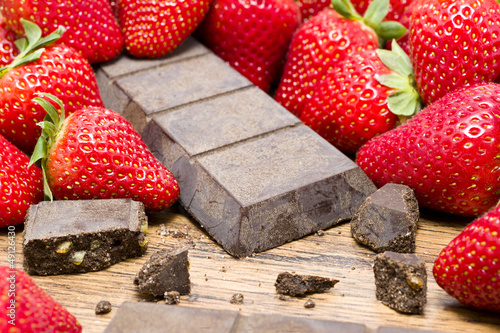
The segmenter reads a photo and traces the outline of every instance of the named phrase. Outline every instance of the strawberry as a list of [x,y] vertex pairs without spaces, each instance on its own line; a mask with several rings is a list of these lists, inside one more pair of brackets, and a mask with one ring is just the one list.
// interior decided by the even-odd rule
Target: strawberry
[[[305,105],[311,97],[318,82],[325,78],[327,72],[337,66],[338,62],[344,59],[350,54],[364,50],[374,50],[387,39],[397,38],[405,32],[405,28],[395,22],[381,22],[388,9],[388,0],[376,0],[370,5],[370,9],[363,18],[355,12],[349,0],[333,0],[334,9],[327,8],[302,25],[293,36],[287,56],[284,72],[275,95],[276,100],[296,116],[300,116]],[[380,42],[376,31],[381,35]]]
[[497,206],[470,224],[441,251],[434,264],[433,273],[436,283],[449,294],[464,304],[485,310],[500,312],[500,206]]
[[96,63],[109,61],[119,55],[123,47],[123,38],[120,29],[111,9],[109,0],[83,0],[61,1],[23,0],[0,0],[1,11],[5,18],[8,26],[18,34],[23,35],[24,31],[21,19],[29,20],[41,27],[44,36],[48,35],[62,25],[67,30],[60,42],[72,47],[91,63]]
[[290,40],[300,21],[300,14],[297,4],[292,0],[215,0],[202,24],[198,29],[197,34],[200,40],[217,55],[227,62],[258,87],[267,92],[280,75]]
[[40,128],[36,124],[44,119],[45,111],[31,100],[37,92],[45,92],[53,94],[64,101],[65,109],[69,113],[86,106],[103,106],[94,73],[88,62],[76,51],[68,46],[52,44],[62,33],[64,29],[59,29],[50,35],[42,38],[40,28],[28,21],[23,21],[26,28],[28,40],[20,40],[18,44],[24,47],[12,63],[0,72],[0,133],[7,139],[26,153],[31,153],[41,132]]
[[11,63],[15,57],[19,53],[17,47],[15,46],[16,34],[11,30],[7,26],[3,17],[4,16],[0,16],[0,66],[5,66]]
[[378,187],[391,183],[401,183],[407,185],[413,189],[421,206],[450,213],[468,216],[478,216],[487,211],[497,203],[500,198],[500,146],[497,141],[500,135],[500,85],[493,83],[486,83],[458,89],[428,106],[403,125],[372,139],[361,148],[357,155],[357,163]]
[[[170,206],[178,199],[179,193],[178,183],[170,171],[155,158],[130,123],[113,111],[103,108],[96,107],[81,109],[65,118],[64,107],[59,99],[49,94],[43,94],[47,99],[38,97],[34,100],[46,109],[47,115],[44,122],[43,131],[31,159],[32,164],[41,159],[42,169],[46,180],[44,190],[47,196],[61,200],[129,198],[143,202],[147,210],[161,210]],[[60,117],[51,102],[57,104],[61,110]]]
[[330,7],[330,6],[332,2],[331,0],[297,0],[297,4],[300,10],[302,22],[304,22],[310,19],[324,9]]
[[117,10],[118,20],[123,32],[125,40],[125,48],[133,56],[144,58],[154,58],[163,56],[168,54],[174,50],[192,33],[202,20],[208,10],[210,3],[214,0],[160,0],[156,1],[146,0],[121,0],[117,2]]
[[327,74],[327,77],[318,84],[312,97],[306,105],[300,118],[303,122],[340,150],[347,153],[354,153],[371,138],[392,129],[396,124],[399,115],[403,117],[409,117],[420,110],[419,96],[413,87],[412,72],[412,66],[409,58],[399,46],[393,40],[393,51],[381,50],[366,50],[349,55]]
[[[398,22],[400,22],[405,28],[409,29],[410,21],[411,16],[413,12],[413,9],[417,1],[410,1],[404,8],[402,12],[399,16]],[[409,49],[409,35],[408,30],[406,33],[397,40],[399,46],[403,49],[405,53],[409,54],[410,50]],[[390,41],[386,44],[385,48],[387,49],[391,49],[391,43]]]
[[7,266],[0,266],[0,291],[2,296],[0,299],[0,306],[4,311],[0,317],[0,332],[12,332],[41,333],[45,332],[58,333],[78,333],[82,331],[82,328],[75,317],[34,282],[32,278],[23,271],[11,268]]
[[410,54],[414,67],[418,91],[426,104],[435,101],[449,92],[460,87],[476,83],[494,81],[500,73],[500,15],[500,7],[496,0],[426,0],[416,2],[410,21],[409,37],[410,41]]
[[35,204],[43,200],[42,172],[38,167],[34,165],[28,168],[29,158],[16,147],[0,135],[0,190],[1,194],[0,199],[0,227],[19,224],[23,223],[27,210],[31,204]]

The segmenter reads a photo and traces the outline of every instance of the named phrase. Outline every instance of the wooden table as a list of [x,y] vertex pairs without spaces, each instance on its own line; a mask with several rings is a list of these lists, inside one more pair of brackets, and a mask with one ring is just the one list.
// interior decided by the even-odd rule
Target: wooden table
[[[32,276],[38,284],[77,317],[86,332],[103,332],[120,305],[125,301],[138,301],[146,297],[138,293],[133,281],[135,274],[152,253],[161,248],[185,245],[192,246],[190,252],[192,292],[189,296],[182,296],[180,306],[231,310],[240,311],[244,314],[256,313],[275,314],[362,323],[366,324],[369,332],[380,326],[395,326],[447,332],[500,332],[500,314],[477,311],[462,305],[437,286],[431,272],[433,262],[439,252],[470,220],[426,212],[422,212],[417,238],[417,253],[425,259],[428,272],[428,302],[423,315],[407,315],[398,313],[376,300],[372,265],[375,255],[372,251],[357,244],[351,236],[349,223],[344,223],[329,229],[322,236],[315,234],[271,250],[242,259],[236,259],[230,256],[192,219],[182,214],[178,207],[173,207],[165,212],[149,214],[149,249],[143,257],[123,262],[102,271],[76,275],[66,275],[42,277]],[[274,285],[277,275],[284,271],[323,276],[341,280],[331,291],[302,298],[286,296],[284,300],[278,298]],[[22,268],[22,227],[18,227],[16,234],[16,268]],[[109,300],[113,306],[112,312],[105,315],[95,315],[95,305],[102,300]],[[7,264],[7,230],[0,232],[0,247],[2,264]],[[229,301],[234,293],[243,293],[245,302],[241,305],[232,305]],[[317,305],[311,309],[304,308],[304,304],[310,297]]]

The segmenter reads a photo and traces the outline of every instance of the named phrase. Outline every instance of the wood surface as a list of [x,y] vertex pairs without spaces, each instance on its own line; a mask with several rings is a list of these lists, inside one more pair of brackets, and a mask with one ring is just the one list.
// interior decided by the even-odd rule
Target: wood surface
[[[241,311],[243,314],[260,313],[307,317],[317,319],[364,323],[370,332],[381,326],[393,326],[445,332],[500,332],[500,315],[478,311],[462,305],[437,286],[431,273],[433,261],[442,248],[463,229],[470,220],[423,211],[419,224],[416,253],[424,258],[428,272],[428,301],[423,315],[409,315],[397,313],[376,300],[372,264],[376,253],[356,243],[351,236],[349,222],[344,223],[326,230],[324,235],[314,234],[271,250],[242,259],[236,259],[227,254],[194,220],[182,214],[178,207],[174,206],[166,211],[148,214],[150,227],[148,233],[150,241],[146,255],[114,265],[103,271],[82,274],[41,277],[32,276],[37,283],[76,316],[83,327],[83,332],[103,332],[120,305],[125,301],[137,301],[146,299],[145,295],[139,294],[133,282],[136,273],[153,252],[161,248],[188,245],[192,247],[189,253],[192,290],[190,295],[181,297],[181,306]],[[278,274],[285,271],[334,278],[340,280],[331,291],[302,298],[286,296],[283,301],[276,293],[274,283]],[[22,268],[22,226],[16,228],[16,268]],[[1,264],[7,265],[8,243],[7,231],[3,230],[0,235]],[[112,312],[105,315],[95,315],[95,305],[102,300],[109,300],[113,306]],[[243,293],[245,302],[241,305],[232,305],[229,301],[234,293]],[[317,305],[311,309],[304,308],[304,304],[310,297]]]

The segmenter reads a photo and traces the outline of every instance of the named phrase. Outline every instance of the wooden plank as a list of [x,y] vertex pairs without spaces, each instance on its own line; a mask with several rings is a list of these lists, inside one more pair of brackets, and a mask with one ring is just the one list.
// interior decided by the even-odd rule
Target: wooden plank
[[[146,298],[138,293],[133,281],[135,274],[154,251],[164,247],[192,245],[190,252],[192,291],[190,295],[181,297],[181,306],[240,311],[244,314],[260,313],[285,315],[330,320],[364,323],[371,331],[381,326],[394,326],[448,332],[498,332],[500,328],[500,315],[478,311],[462,305],[437,286],[431,274],[433,261],[439,252],[469,221],[444,215],[438,215],[424,212],[417,235],[417,245],[416,252],[424,258],[428,272],[428,302],[423,315],[406,315],[395,312],[376,300],[372,265],[375,254],[368,249],[357,244],[351,236],[349,222],[328,229],[323,236],[314,234],[271,250],[241,259],[236,259],[230,256],[204,232],[195,221],[182,215],[176,207],[163,212],[149,214],[150,226],[148,233],[150,245],[145,256],[117,264],[103,271],[83,274],[40,277],[33,277],[38,284],[77,317],[86,332],[103,332],[119,306],[125,301],[138,301]],[[278,274],[285,271],[323,276],[341,280],[334,288],[328,292],[303,298],[287,297],[281,301],[275,291],[274,283]],[[7,264],[8,243],[7,232],[4,228],[0,234],[0,256],[2,264]],[[22,227],[18,227],[16,234],[16,267],[22,268]],[[113,311],[106,315],[95,316],[94,310],[97,303],[102,300],[109,300],[113,306]],[[234,293],[243,293],[245,302],[241,305],[228,303]],[[308,297],[315,301],[317,307],[310,309],[303,308]]]

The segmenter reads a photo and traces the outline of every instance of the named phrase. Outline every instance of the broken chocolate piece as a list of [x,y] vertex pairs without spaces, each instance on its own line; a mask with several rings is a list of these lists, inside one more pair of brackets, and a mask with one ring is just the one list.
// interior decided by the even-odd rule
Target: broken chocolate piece
[[292,274],[287,272],[279,274],[276,281],[275,285],[277,293],[293,296],[301,296],[306,294],[311,293],[323,292],[330,289],[334,287],[335,284],[339,282],[339,280],[332,279],[316,276]]
[[30,274],[49,275],[98,271],[129,258],[140,256],[147,250],[147,240],[145,234],[147,227],[147,217],[142,203],[128,199],[105,199],[99,200],[44,201],[31,206],[26,217],[23,238],[24,270]]
[[106,314],[112,311],[112,306],[110,302],[108,301],[100,301],[96,306],[95,310],[95,314],[99,315],[102,314]]
[[351,232],[356,241],[367,246],[377,253],[388,251],[404,253],[415,252],[415,239],[419,216],[419,211],[418,202],[412,189],[405,185],[393,184],[386,184],[366,199],[357,212],[351,221]]
[[427,275],[424,261],[419,258],[416,254],[403,254],[387,251],[376,256],[374,267],[374,271],[376,288],[376,297],[384,304],[397,311],[404,313],[422,313],[426,303],[427,281]]
[[172,291],[177,291],[181,295],[186,295],[190,293],[190,278],[189,271],[188,248],[181,248],[179,249],[163,249],[158,251],[151,255],[150,259],[146,262],[136,276],[134,282],[139,288],[139,292],[150,294],[154,296],[164,296],[165,292]]

